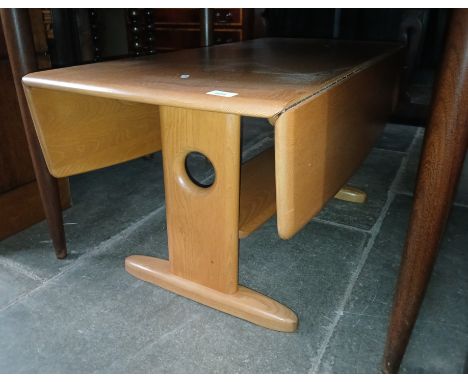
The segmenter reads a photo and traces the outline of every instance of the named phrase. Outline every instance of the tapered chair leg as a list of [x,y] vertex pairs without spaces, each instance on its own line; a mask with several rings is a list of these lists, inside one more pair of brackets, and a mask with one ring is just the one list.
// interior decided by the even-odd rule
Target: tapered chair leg
[[11,66],[26,136],[36,178],[50,233],[57,258],[62,259],[66,257],[67,253],[59,190],[57,179],[52,177],[47,168],[30,115],[21,80],[24,75],[38,70],[37,66],[29,17],[27,9],[1,9],[0,14],[9,58]]
[[433,102],[432,114],[427,130],[419,168],[419,172],[410,224],[401,266],[388,332],[383,364],[384,372],[393,373],[398,371],[415,322],[417,317],[436,257],[439,244],[451,206],[466,152],[468,139],[468,10],[454,10],[446,41],[445,52]]

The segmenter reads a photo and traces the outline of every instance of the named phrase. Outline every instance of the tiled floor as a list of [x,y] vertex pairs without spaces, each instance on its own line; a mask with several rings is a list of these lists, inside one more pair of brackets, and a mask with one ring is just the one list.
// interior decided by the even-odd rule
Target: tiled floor
[[[198,304],[136,279],[123,270],[123,260],[129,254],[137,252],[167,258],[164,197],[160,154],[149,160],[142,159],[71,179],[74,205],[64,213],[70,256],[64,261],[55,260],[45,223],[38,224],[23,232],[0,243],[0,372],[90,372],[171,372],[285,373],[342,372],[379,372],[389,311],[412,200],[412,192],[423,130],[408,126],[388,125],[383,136],[350,183],[367,191],[369,199],[364,206],[332,200],[313,221],[291,240],[283,241],[277,237],[274,218],[240,244],[240,282],[276,299],[292,308],[300,318],[299,331],[291,334],[270,331]],[[459,373],[467,371],[468,331],[468,172],[466,168],[427,296],[402,366],[404,372],[440,372]],[[260,121],[248,119],[244,133],[244,157],[248,158],[272,144],[271,128]],[[201,159],[196,167],[201,177],[211,175]]]

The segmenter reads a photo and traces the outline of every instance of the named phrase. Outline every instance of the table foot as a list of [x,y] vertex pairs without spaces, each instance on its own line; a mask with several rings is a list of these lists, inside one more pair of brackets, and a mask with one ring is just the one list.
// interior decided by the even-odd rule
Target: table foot
[[263,327],[284,332],[292,332],[296,330],[298,322],[296,314],[290,309],[270,298],[240,285],[237,291],[231,294],[221,292],[175,275],[171,271],[169,261],[153,257],[134,255],[126,258],[125,263],[125,268],[127,272],[138,278],[156,285],[175,293],[221,311],[243,319]]
[[360,189],[346,185],[342,187],[334,197],[335,198],[341,200],[350,202],[355,203],[363,203],[367,200],[367,196],[366,192]]

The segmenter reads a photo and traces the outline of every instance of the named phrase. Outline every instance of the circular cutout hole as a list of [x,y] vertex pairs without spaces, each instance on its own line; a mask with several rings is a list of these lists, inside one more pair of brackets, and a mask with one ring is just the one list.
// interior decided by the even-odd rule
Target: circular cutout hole
[[190,152],[185,159],[185,169],[188,176],[193,183],[200,187],[204,188],[208,188],[214,183],[215,179],[215,171],[214,167],[209,159],[203,154],[199,152]]

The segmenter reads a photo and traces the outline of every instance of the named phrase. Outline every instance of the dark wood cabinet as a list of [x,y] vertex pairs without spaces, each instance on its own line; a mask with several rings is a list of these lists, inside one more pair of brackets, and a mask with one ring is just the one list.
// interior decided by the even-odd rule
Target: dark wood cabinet
[[[130,56],[139,56],[183,49],[200,47],[201,8],[174,9],[164,8],[157,8],[99,9],[42,9],[47,35],[47,41],[51,55],[51,59],[53,67],[74,65],[96,61],[102,61]],[[254,24],[254,9],[230,8],[211,9],[213,22],[213,44],[219,44],[235,42],[253,38]]]
[[[200,35],[201,9],[197,8],[185,9],[154,9],[128,10],[128,26],[129,50],[138,53],[153,53],[200,47]],[[220,44],[240,41],[252,38],[253,30],[253,10],[238,8],[219,8],[213,10],[213,44]]]
[[[0,240],[44,219],[44,213],[37,185],[21,116],[20,107],[15,88],[13,77],[2,28],[0,24],[0,86],[1,90],[0,105]],[[34,41],[36,57],[40,68],[44,69],[51,66],[47,54],[47,46],[40,10],[30,10],[31,28],[34,34]],[[69,206],[70,202],[68,180],[64,178],[61,182],[62,207]]]

